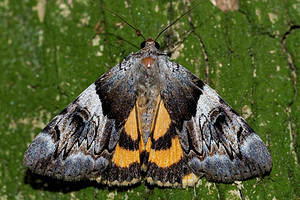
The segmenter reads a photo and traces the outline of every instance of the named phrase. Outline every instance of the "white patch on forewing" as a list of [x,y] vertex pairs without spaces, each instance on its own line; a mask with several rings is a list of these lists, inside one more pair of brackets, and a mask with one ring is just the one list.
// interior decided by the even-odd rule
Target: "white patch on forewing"
[[197,119],[201,119],[201,125],[200,123],[201,127],[206,120],[205,118],[201,117],[201,115],[204,115],[208,117],[211,110],[219,106],[220,105],[219,101],[219,97],[209,86],[205,85],[203,88],[203,93],[200,97],[197,104],[197,108],[196,117]]
[[[96,86],[93,82],[93,84],[89,86],[86,90],[81,93],[78,98],[77,104],[82,107],[89,111],[89,115],[90,119],[89,120],[93,121],[94,124],[95,122],[95,126],[98,126],[98,131],[97,135],[98,141],[101,141],[104,135],[102,134],[104,130],[107,119],[108,118],[103,115],[102,105],[101,101],[97,93],[96,92]],[[96,140],[92,141],[96,143]]]
[[[102,105],[99,97],[97,93],[96,92],[96,86],[93,82],[93,84],[89,86],[86,90],[81,93],[78,99],[78,104],[83,107],[87,109],[90,113],[90,116],[94,116],[96,114],[98,117],[101,112],[101,116],[103,117],[102,112]],[[96,112],[97,110],[97,114]]]

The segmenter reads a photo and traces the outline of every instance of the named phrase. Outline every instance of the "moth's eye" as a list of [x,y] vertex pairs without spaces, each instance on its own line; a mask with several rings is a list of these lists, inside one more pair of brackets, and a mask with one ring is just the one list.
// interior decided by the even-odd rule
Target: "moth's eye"
[[146,41],[143,41],[140,46],[142,47],[140,48],[144,48],[146,43]]
[[155,42],[155,46],[158,50],[160,47],[160,46],[158,42]]

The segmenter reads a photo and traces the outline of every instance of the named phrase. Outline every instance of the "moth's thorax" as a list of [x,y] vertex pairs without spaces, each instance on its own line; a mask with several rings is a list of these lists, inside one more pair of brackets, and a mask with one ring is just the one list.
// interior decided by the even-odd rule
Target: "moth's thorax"
[[139,62],[139,67],[137,79],[137,102],[139,115],[141,126],[141,132],[145,145],[147,142],[147,140],[151,131],[151,126],[153,122],[155,113],[155,109],[157,102],[159,94],[159,74],[158,59],[156,55],[151,55],[144,57],[142,57]]
[[143,64],[145,68],[152,68],[152,64],[154,63],[155,59],[149,56],[150,57],[146,57],[142,59],[142,64]]

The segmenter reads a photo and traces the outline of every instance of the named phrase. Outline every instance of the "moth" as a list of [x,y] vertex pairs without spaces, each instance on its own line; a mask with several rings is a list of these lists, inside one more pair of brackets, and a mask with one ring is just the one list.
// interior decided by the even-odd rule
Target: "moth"
[[[86,179],[95,180],[102,184],[126,186],[140,182],[143,175],[148,183],[163,186],[181,187],[192,186],[203,176],[209,181],[230,183],[236,180],[243,180],[253,177],[263,175],[270,172],[272,167],[272,158],[264,143],[255,132],[235,110],[231,107],[212,89],[196,76],[181,65],[171,61],[167,55],[159,51],[159,46],[156,41],[161,32],[155,40],[149,38],[142,43],[140,50],[127,56],[123,61],[112,68],[97,80],[84,91],[60,113],[40,132],[27,149],[24,158],[24,165],[35,173],[69,181],[77,181]],[[140,36],[140,31],[133,27]]]

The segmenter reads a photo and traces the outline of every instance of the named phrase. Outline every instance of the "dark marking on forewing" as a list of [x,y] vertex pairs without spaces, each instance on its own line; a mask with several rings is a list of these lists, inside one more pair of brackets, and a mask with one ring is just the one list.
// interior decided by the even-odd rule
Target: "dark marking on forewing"
[[60,140],[60,131],[57,125],[55,127],[55,133],[53,133],[53,137],[52,137],[55,143],[56,142]]
[[[136,92],[135,78],[131,71],[127,70],[125,74],[125,68],[121,70],[117,70],[113,67],[114,71],[110,71],[105,74],[101,77],[95,82],[96,88],[96,92],[101,100],[103,112],[104,116],[106,116],[111,119],[115,119],[116,121],[117,129],[123,126],[131,111],[135,104],[136,100],[137,90]],[[119,69],[119,67],[116,68]]]
[[168,69],[160,69],[165,72],[166,72],[163,77],[164,78],[161,82],[161,95],[166,108],[169,113],[171,118],[175,123],[176,127],[181,130],[184,121],[189,121],[193,115],[195,116],[197,109],[197,103],[199,98],[202,93],[202,89],[205,84],[193,74],[181,66],[173,62],[167,61],[166,65],[170,68]]

